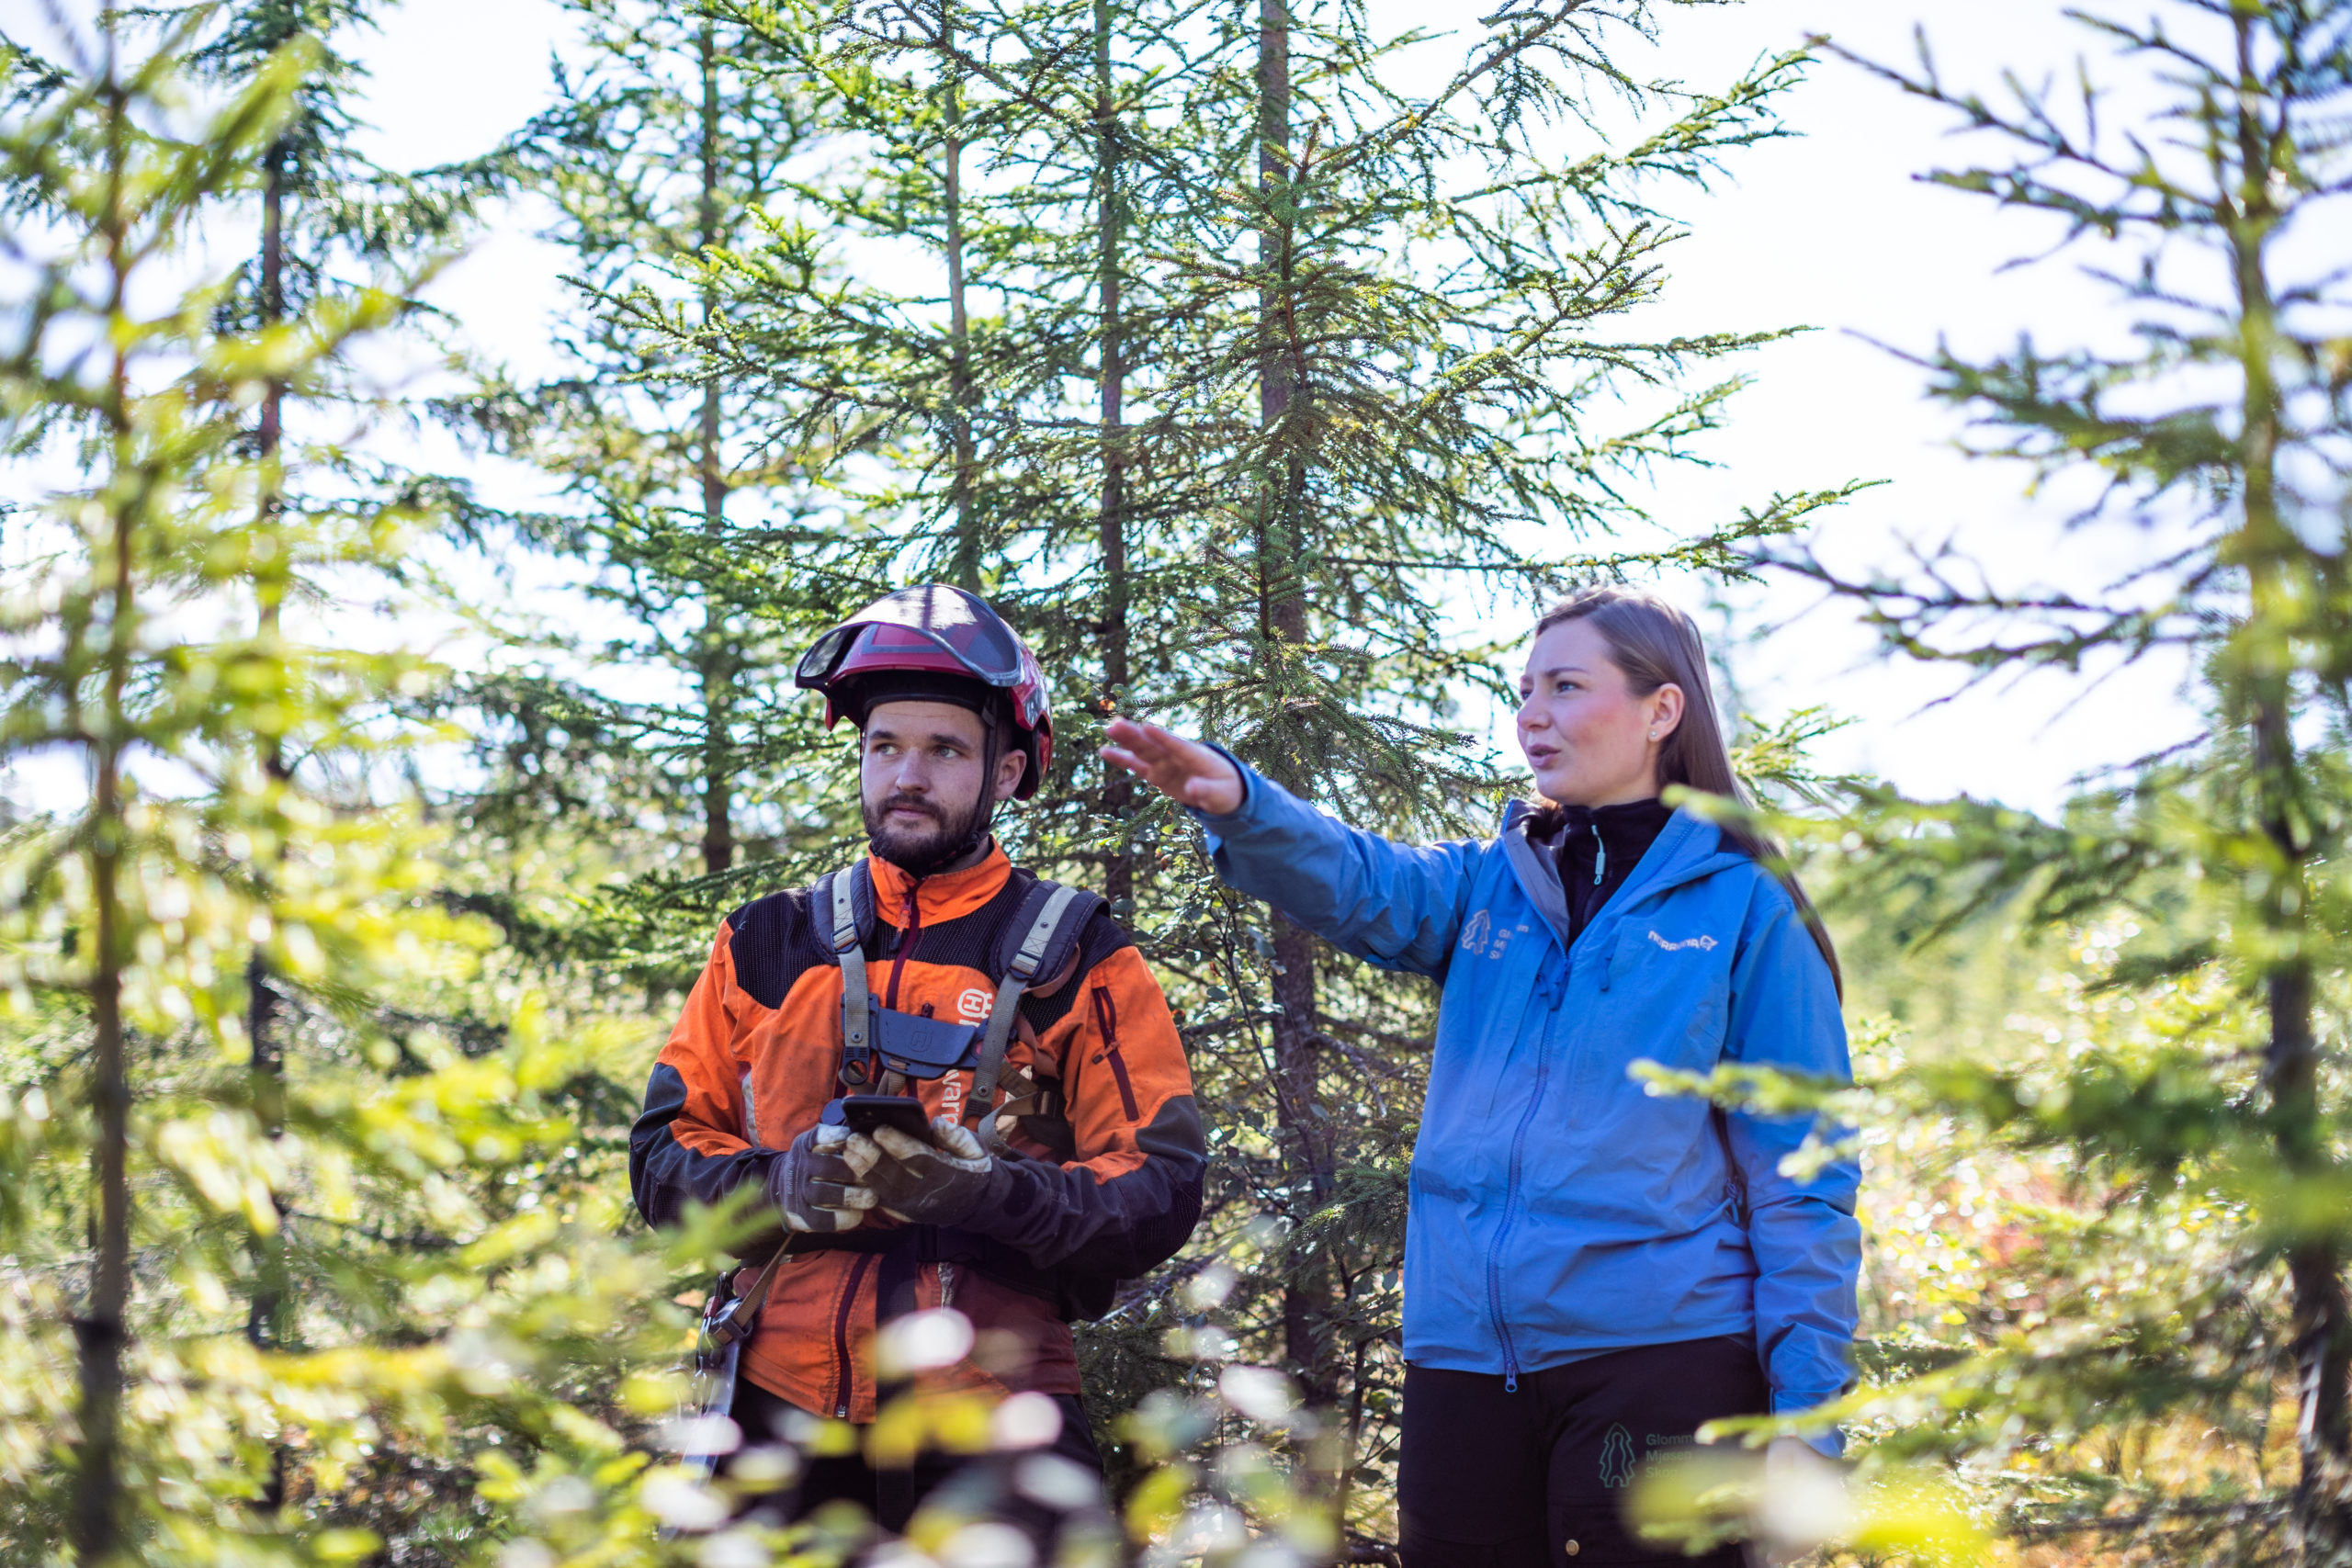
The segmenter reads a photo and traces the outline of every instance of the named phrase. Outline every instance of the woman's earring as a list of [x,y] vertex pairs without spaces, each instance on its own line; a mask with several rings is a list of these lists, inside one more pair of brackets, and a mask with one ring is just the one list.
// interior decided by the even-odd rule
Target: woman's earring
[[1648,739],[1655,740],[1658,738],[1657,728],[1654,727],[1648,730]]

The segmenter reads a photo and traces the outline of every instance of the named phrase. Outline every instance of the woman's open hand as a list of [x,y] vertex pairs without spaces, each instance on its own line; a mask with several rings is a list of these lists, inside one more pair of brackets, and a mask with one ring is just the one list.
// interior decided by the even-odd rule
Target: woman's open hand
[[1099,753],[1108,762],[1126,769],[1179,803],[1212,815],[1225,815],[1239,809],[1245,799],[1245,786],[1238,770],[1224,756],[1206,746],[1150,724],[1115,717],[1108,726],[1109,743]]

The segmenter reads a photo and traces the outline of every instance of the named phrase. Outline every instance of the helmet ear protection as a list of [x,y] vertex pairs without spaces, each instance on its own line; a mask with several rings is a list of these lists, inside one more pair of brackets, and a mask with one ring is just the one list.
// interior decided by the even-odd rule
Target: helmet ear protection
[[1021,750],[1026,763],[1013,798],[1033,796],[1051,763],[1052,723],[1047,685],[1034,654],[996,612],[978,596],[944,584],[922,584],[887,595],[820,637],[802,657],[795,674],[796,686],[823,694],[828,729],[846,716],[862,728],[870,708],[882,701],[941,701],[967,708],[982,717],[989,779],[1008,743]]

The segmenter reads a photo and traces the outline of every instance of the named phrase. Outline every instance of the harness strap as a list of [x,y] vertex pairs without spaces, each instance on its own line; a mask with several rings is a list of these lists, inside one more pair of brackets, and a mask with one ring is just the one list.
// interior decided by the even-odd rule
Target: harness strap
[[1029,1116],[1053,1114],[1055,1109],[1052,1101],[1056,1097],[1049,1091],[1039,1090],[1008,1100],[996,1111],[999,1116]]
[[855,911],[854,879],[858,867],[829,874],[832,952],[842,973],[842,1034],[846,1061],[862,1062],[869,1053],[870,996],[865,958]]
[[961,1120],[967,1124],[982,1122],[992,1111],[998,1083],[1015,1023],[1019,1001],[1029,984],[1033,982],[1068,909],[1083,895],[1076,887],[1056,886],[1015,952],[998,987],[977,1063],[972,1091]]

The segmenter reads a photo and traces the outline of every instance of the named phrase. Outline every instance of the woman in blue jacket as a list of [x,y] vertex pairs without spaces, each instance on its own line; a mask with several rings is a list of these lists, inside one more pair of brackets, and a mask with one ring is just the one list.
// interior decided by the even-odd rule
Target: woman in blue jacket
[[1843,1080],[1849,1075],[1834,949],[1794,882],[1759,863],[1764,845],[1659,801],[1664,785],[1738,798],[1696,626],[1655,595],[1608,587],[1574,595],[1539,621],[1521,683],[1517,732],[1541,798],[1510,806],[1495,840],[1408,847],[1349,827],[1306,806],[1216,749],[1121,719],[1102,753],[1185,805],[1204,823],[1220,875],[1351,954],[1442,982],[1435,1050],[1411,1170],[1405,1289],[1405,1386],[1399,1501],[1404,1568],[1532,1568],[1670,1562],[1631,1535],[1621,1507],[1640,1468],[1688,1449],[1699,1426],[1722,1416],[1805,1411],[1846,1387],[1860,1256],[1855,1163],[1833,1159],[1802,1180],[1781,1169],[1810,1121],[1716,1111],[1697,1098],[1651,1096],[1631,1071],[1639,1061],[1702,1072],[1734,1062]]

